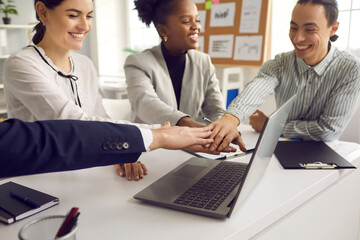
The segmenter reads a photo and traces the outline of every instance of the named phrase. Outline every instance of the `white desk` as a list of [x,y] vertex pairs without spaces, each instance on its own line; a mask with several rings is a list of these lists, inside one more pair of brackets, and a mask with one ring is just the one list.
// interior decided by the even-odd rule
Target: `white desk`
[[[55,214],[65,214],[71,207],[76,206],[80,208],[79,227],[76,238],[81,240],[102,239],[215,239],[327,239],[357,239],[358,233],[360,210],[360,170],[283,170],[277,160],[273,158],[268,170],[261,181],[244,203],[236,207],[231,218],[224,220],[219,220],[172,210],[143,203],[134,199],[133,195],[165,174],[192,156],[187,153],[180,151],[157,150],[153,152],[141,155],[141,160],[146,163],[149,169],[149,175],[139,182],[129,182],[116,175],[112,167],[96,168],[78,171],[46,174],[20,177],[2,180],[1,183],[11,180],[56,196],[60,198],[60,204],[41,213],[8,226],[0,223],[0,238],[8,240],[17,239],[17,234],[21,226],[33,219],[43,216]],[[360,151],[348,158],[355,166],[360,167]]]

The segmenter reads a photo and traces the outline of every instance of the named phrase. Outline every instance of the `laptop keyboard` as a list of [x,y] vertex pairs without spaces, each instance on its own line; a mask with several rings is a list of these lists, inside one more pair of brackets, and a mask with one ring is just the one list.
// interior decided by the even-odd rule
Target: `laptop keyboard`
[[215,167],[207,174],[196,183],[193,185],[174,201],[174,203],[183,205],[187,205],[193,207],[206,209],[215,211],[226,198],[241,181],[246,170],[248,164],[239,163],[223,161]]

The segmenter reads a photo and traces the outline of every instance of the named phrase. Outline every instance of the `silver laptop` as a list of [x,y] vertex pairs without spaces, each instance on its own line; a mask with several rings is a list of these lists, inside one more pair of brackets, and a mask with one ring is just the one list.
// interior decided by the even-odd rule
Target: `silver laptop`
[[254,151],[249,163],[244,163],[214,160],[203,158],[192,158],[182,164],[134,196],[134,198],[140,200],[153,204],[181,211],[217,218],[223,218],[230,217],[236,202],[242,202],[262,177],[267,168],[276,146],[281,133],[293,104],[295,98],[295,94],[284,104],[268,117],[267,117],[261,132]]

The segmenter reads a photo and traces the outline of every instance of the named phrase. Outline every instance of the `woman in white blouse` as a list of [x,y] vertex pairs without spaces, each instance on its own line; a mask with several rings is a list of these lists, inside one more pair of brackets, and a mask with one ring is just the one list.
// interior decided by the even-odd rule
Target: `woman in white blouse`
[[[111,121],[104,108],[99,90],[95,67],[87,57],[70,51],[81,49],[85,37],[92,28],[93,8],[92,0],[65,0],[61,1],[47,0],[35,0],[36,17],[41,22],[34,27],[35,34],[33,38],[34,45],[26,47],[10,56],[5,64],[3,77],[8,114],[9,118],[16,118],[26,121],[31,121],[55,119],[67,119]],[[142,178],[147,171],[145,166],[140,162],[123,166],[117,165],[115,167],[119,175],[124,176],[131,180],[133,174],[135,180]],[[120,121],[116,122],[130,124],[126,121]]]

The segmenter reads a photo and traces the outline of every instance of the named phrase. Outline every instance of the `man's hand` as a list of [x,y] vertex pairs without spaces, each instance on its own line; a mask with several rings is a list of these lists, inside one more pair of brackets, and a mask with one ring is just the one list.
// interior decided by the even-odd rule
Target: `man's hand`
[[153,150],[159,148],[171,149],[172,150],[185,148],[194,145],[205,145],[213,142],[213,139],[209,138],[211,134],[211,127],[194,128],[186,127],[181,127],[175,126],[171,127],[169,122],[167,122],[159,129],[152,129],[153,137],[153,142],[149,145],[150,150]]
[[228,147],[231,142],[238,145],[241,150],[245,152],[246,150],[245,146],[241,138],[237,129],[237,127],[240,123],[238,119],[234,116],[230,114],[224,114],[222,118],[219,120],[210,124],[209,127],[211,127],[212,131],[210,138],[213,138],[214,140],[210,147],[210,151],[216,151],[220,152],[222,151],[227,147]]
[[126,176],[129,182],[130,181],[133,179],[136,181],[137,181],[143,178],[143,175],[147,175],[147,169],[145,165],[139,161],[138,161],[134,163],[122,164],[118,164],[114,165],[116,171],[118,175],[122,176],[122,177]]
[[264,123],[266,119],[266,115],[261,111],[260,110],[256,110],[249,118],[250,121],[249,122],[252,127],[255,131],[260,132],[262,130]]

